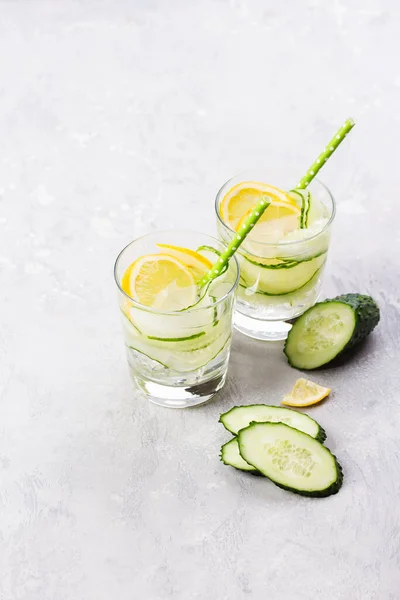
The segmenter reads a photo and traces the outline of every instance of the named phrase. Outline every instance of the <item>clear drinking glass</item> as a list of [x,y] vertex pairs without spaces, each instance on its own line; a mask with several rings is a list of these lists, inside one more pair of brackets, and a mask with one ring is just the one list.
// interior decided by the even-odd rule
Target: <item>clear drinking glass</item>
[[[335,201],[327,187],[315,178],[308,187],[312,200],[310,212],[315,220],[322,219],[324,224],[320,230],[316,226],[301,231],[302,238],[292,242],[289,235],[286,241],[264,243],[256,238],[245,240],[236,253],[239,261],[241,274],[238,290],[234,318],[235,328],[253,338],[272,341],[285,339],[291,327],[290,320],[300,315],[316,302],[320,293],[329,244],[331,228],[335,213]],[[269,183],[284,190],[292,189],[294,185],[265,170],[251,170],[242,173],[226,182],[219,191],[216,198],[217,225],[220,238],[228,244],[236,233],[222,219],[220,205],[227,192],[236,185],[244,181]]]
[[168,244],[201,251],[205,257],[214,263],[225,248],[221,242],[209,236],[190,231],[172,230],[148,234],[132,242],[118,255],[114,270],[130,374],[137,387],[150,401],[161,406],[180,408],[193,406],[206,402],[224,385],[230,352],[232,328],[232,316],[235,294],[239,279],[239,268],[235,256],[231,259],[226,272],[206,286],[196,303],[187,309],[169,313],[156,310],[138,303],[123,291],[121,282],[126,269],[140,256],[159,253],[158,244]]

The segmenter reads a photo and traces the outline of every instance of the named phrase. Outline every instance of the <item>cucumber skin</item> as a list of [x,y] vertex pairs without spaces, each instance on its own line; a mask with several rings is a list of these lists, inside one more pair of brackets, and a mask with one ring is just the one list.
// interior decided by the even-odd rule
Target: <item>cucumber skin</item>
[[253,475],[260,476],[264,477],[263,476],[259,471],[250,465],[248,466],[252,468],[250,468],[245,470],[238,467],[230,463],[226,462],[225,463],[224,454],[224,447],[228,444],[232,442],[232,440],[231,440],[223,445],[222,444],[220,455],[220,460],[224,465],[229,466],[243,473],[249,473]]
[[[313,491],[299,490],[276,482],[271,479],[270,480],[273,484],[280,488],[302,496],[317,498],[327,497],[338,493],[343,483],[343,470],[335,455],[330,453],[334,460],[337,476],[336,481],[323,490]],[[246,429],[259,425],[262,423],[252,422]],[[284,425],[290,429],[290,426],[280,423],[280,425]],[[239,452],[240,450],[240,434],[239,436]],[[304,436],[309,434],[301,432]],[[261,474],[270,479],[262,473]],[[275,423],[271,423],[273,426]]]
[[356,325],[351,338],[341,353],[352,348],[369,335],[379,322],[380,318],[380,310],[377,304],[373,298],[367,295],[363,295],[356,293],[349,293],[347,294],[340,295],[329,301],[334,302],[340,302],[348,305],[354,310],[356,318]]
[[[242,408],[264,406],[270,406],[273,408],[277,408],[279,409],[284,407],[272,405],[265,405],[258,403],[259,404],[243,405],[236,405],[226,412],[221,414],[218,422],[220,422],[225,428],[228,431],[235,436],[235,434],[225,425],[223,419],[220,417],[223,417],[235,408]],[[316,421],[310,417],[308,418],[312,419],[319,427],[317,436],[313,439],[315,439],[322,444],[323,444],[327,436],[326,432],[322,426]],[[251,421],[251,424],[258,422],[256,421]],[[291,427],[295,430],[297,428]],[[268,420],[263,422],[269,422]],[[293,410],[292,408],[288,410]],[[292,411],[295,412],[297,411]],[[308,416],[310,415],[305,415]]]
[[332,364],[364,339],[371,333],[378,323],[380,319],[380,308],[371,296],[354,293],[347,293],[317,303],[306,311],[296,320],[292,329],[289,333],[284,348],[284,352],[290,365],[295,368],[299,368],[291,359],[287,352],[287,347],[291,334],[295,327],[297,321],[309,312],[314,310],[318,306],[335,302],[349,305],[352,308],[355,315],[355,326],[351,337],[348,342],[331,361],[310,369],[302,367],[302,370],[312,370],[320,368],[328,364]]

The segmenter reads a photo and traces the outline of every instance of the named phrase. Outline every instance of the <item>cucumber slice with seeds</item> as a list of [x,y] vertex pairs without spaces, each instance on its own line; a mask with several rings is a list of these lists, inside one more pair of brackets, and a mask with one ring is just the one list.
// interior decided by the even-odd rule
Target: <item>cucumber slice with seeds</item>
[[254,423],[238,432],[238,441],[240,454],[245,461],[271,480],[275,485],[289,491],[306,496],[319,497],[326,497],[338,492],[343,482],[343,475],[341,467],[336,458],[328,449],[315,439],[307,434],[282,423]]
[[246,427],[252,422],[279,422],[284,423],[308,434],[323,443],[326,438],[325,430],[313,419],[309,416],[291,409],[261,404],[255,404],[244,406],[236,406],[221,415],[219,420],[227,430],[236,435],[242,429]]
[[315,369],[329,363],[343,353],[349,350],[369,335],[378,323],[380,318],[379,308],[375,301],[369,296],[358,294],[347,294],[315,304],[297,319],[288,335],[285,345],[284,350],[289,362],[293,367],[305,370]]

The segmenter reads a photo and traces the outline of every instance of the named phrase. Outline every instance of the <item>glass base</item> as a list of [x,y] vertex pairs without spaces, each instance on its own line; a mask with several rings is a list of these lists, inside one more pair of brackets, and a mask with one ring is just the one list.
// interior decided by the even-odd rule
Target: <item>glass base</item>
[[223,375],[196,385],[180,386],[172,386],[164,385],[136,377],[133,378],[135,383],[146,399],[155,404],[167,408],[187,408],[201,405],[207,402],[223,387],[226,377],[226,372]]
[[257,319],[244,315],[236,311],[233,320],[235,328],[245,335],[255,339],[266,341],[281,341],[286,339],[292,325],[284,321],[269,321]]

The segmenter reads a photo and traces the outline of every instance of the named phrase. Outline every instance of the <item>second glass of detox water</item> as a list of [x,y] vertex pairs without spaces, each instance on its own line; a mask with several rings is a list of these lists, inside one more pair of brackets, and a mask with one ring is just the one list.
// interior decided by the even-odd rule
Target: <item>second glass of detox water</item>
[[[316,302],[320,293],[329,244],[332,223],[335,215],[335,201],[327,187],[315,178],[304,193],[304,199],[310,198],[309,206],[302,206],[302,196],[292,195],[299,208],[298,212],[267,224],[258,224],[237,251],[241,274],[234,317],[234,325],[241,332],[256,339],[272,341],[285,339],[291,327],[289,321],[303,313]],[[230,242],[240,229],[240,224],[234,220],[228,223],[226,204],[226,195],[233,192],[239,200],[232,203],[233,212],[241,205],[254,205],[254,186],[268,199],[274,201],[275,196],[268,196],[268,185],[264,189],[263,184],[271,184],[282,190],[290,190],[294,183],[274,176],[274,172],[254,170],[242,173],[226,182],[217,194],[216,202],[217,224],[220,238],[226,243]],[[306,209],[307,226],[303,228],[298,225]],[[283,233],[285,227],[290,230]]]
[[[198,291],[198,296],[191,305],[185,308],[168,312],[140,304],[124,290],[123,276],[134,263],[142,258],[166,253],[183,260],[190,264],[199,263],[198,255],[204,257],[205,270],[217,260],[224,247],[221,242],[211,237],[191,231],[174,230],[149,234],[130,243],[119,255],[115,264],[115,276],[130,374],[137,387],[148,400],[163,407],[181,408],[194,406],[206,402],[224,385],[229,359],[232,329],[232,316],[235,292],[239,279],[238,261],[233,257],[224,273]],[[164,268],[162,259],[150,264],[150,277],[152,268],[160,270]],[[160,302],[169,290],[159,289]],[[181,291],[175,288],[168,287],[179,298]]]

